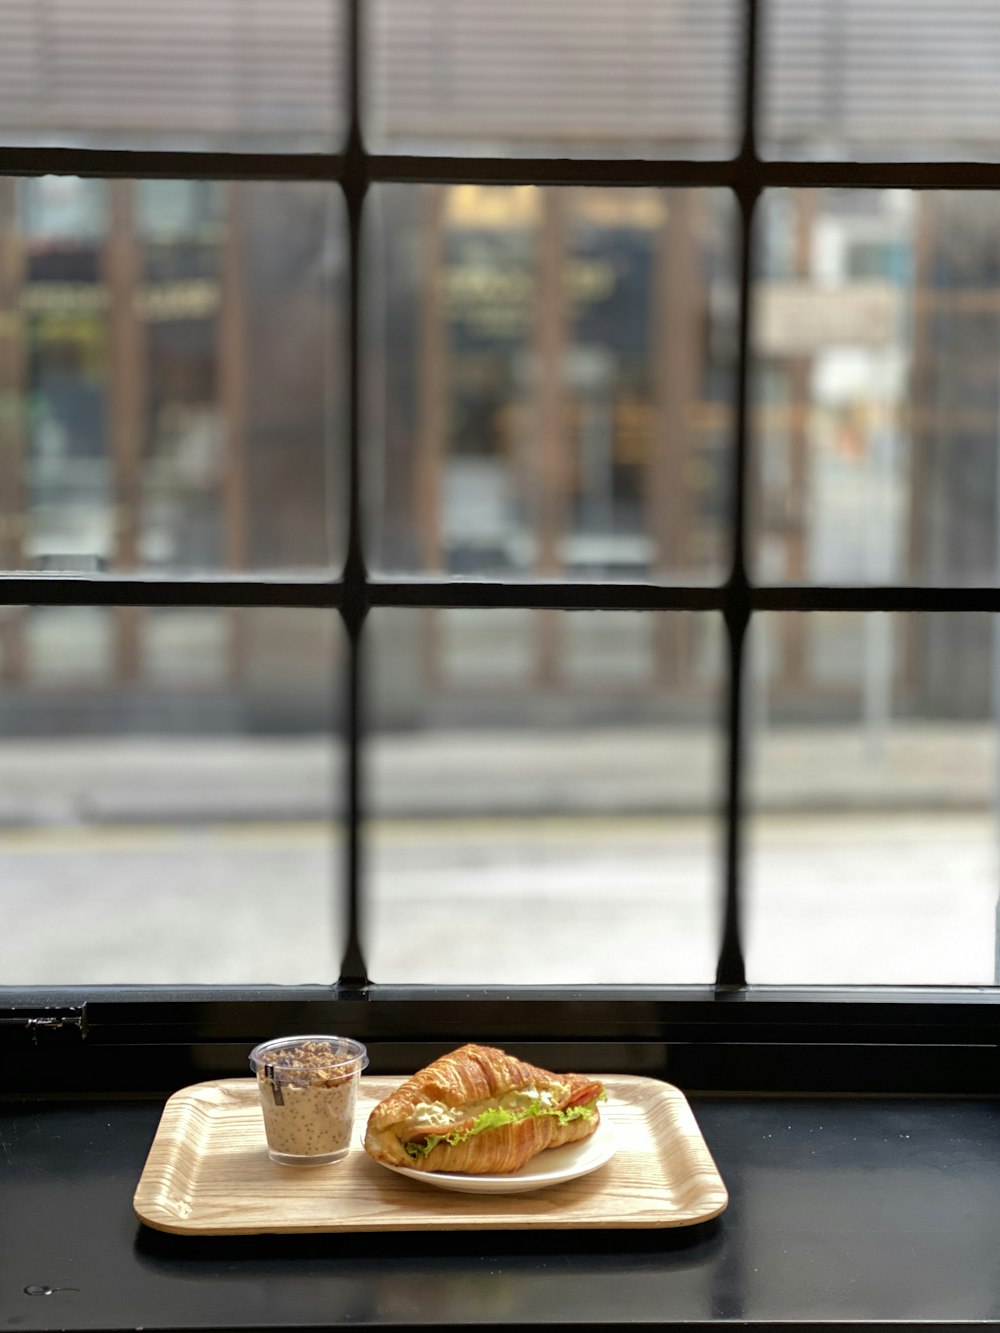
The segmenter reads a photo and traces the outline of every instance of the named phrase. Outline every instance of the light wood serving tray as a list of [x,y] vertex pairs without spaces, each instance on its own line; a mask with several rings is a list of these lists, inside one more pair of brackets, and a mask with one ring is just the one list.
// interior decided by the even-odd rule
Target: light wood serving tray
[[669,1083],[637,1076],[604,1076],[608,1099],[600,1111],[613,1130],[617,1146],[614,1158],[590,1174],[527,1194],[481,1195],[445,1191],[390,1171],[369,1158],[359,1143],[371,1108],[404,1080],[403,1076],[361,1078],[353,1142],[348,1157],[330,1167],[282,1167],[268,1158],[255,1079],[214,1080],[182,1089],[167,1102],[133,1200],[138,1218],[155,1229],[188,1235],[486,1229],[652,1228],[686,1226],[715,1217],[725,1209],[729,1197],[684,1095]]

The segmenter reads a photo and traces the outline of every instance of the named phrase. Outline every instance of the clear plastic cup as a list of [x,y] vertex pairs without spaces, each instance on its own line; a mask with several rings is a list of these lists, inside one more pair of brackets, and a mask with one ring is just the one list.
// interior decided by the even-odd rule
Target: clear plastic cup
[[274,1039],[256,1046],[248,1057],[257,1078],[269,1155],[276,1162],[286,1165],[315,1166],[335,1163],[347,1156],[352,1134],[357,1091],[361,1071],[369,1064],[365,1046],[350,1038],[327,1035],[300,1035]]

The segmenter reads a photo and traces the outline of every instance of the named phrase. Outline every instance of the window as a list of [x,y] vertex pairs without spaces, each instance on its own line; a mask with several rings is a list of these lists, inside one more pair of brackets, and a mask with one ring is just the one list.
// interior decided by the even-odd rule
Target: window
[[[65,816],[43,770],[69,729],[118,742],[91,747],[70,794],[71,816],[104,825],[72,829],[59,891],[70,904],[47,977],[11,974],[21,983],[151,982],[138,941],[175,932],[173,984],[317,984],[342,997],[430,988],[596,987],[595,1003],[666,996],[706,1020],[710,998],[762,987],[972,987],[995,983],[996,365],[995,142],[969,76],[1000,31],[978,7],[960,24],[926,2],[906,29],[911,65],[895,54],[896,8],[748,0],[522,4],[300,0],[279,26],[273,5],[210,5],[197,35],[162,13],[107,46],[104,105],[65,51],[92,38],[84,5],[59,44],[37,40],[57,12],[2,0],[18,11],[21,89],[0,158],[0,224],[17,242],[0,249],[0,427],[5,445],[2,656],[10,753],[34,782],[36,827],[11,852],[19,903],[35,902],[56,845],[39,830]],[[121,884],[109,973],[72,976],[92,885],[110,848]],[[914,71],[932,50],[959,93],[911,112]],[[137,118],[131,71],[141,65],[153,90]],[[531,1012],[557,1041],[559,1006]],[[133,881],[149,883],[148,912],[136,914]],[[40,111],[24,83],[59,91]],[[278,892],[284,912],[261,932]]]

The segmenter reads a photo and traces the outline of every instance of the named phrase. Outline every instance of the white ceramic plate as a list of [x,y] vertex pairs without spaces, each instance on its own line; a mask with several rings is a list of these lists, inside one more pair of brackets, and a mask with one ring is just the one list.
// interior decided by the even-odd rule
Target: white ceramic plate
[[426,1184],[448,1190],[480,1194],[511,1194],[532,1191],[569,1181],[590,1173],[606,1163],[616,1153],[614,1134],[603,1115],[596,1131],[586,1140],[543,1151],[517,1172],[499,1175],[471,1175],[436,1172],[426,1172],[384,1164],[388,1169]]

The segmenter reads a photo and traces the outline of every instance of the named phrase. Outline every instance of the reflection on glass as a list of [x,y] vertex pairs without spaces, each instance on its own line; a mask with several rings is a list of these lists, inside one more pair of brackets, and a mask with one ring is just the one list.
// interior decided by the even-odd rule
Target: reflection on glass
[[106,182],[72,176],[44,176],[25,182],[19,198],[22,227],[34,257],[47,252],[51,255],[62,252],[67,265],[84,262],[80,254],[81,242],[90,241],[95,248],[100,241],[108,225],[108,193]]
[[563,407],[569,459],[569,510],[565,517],[567,554],[574,567],[604,572],[615,561],[642,571],[650,564],[645,484],[651,452],[654,345],[657,237],[668,225],[669,209],[663,197],[651,194],[592,197],[584,193],[571,195],[566,213],[562,280],[567,345],[562,373],[566,391]]
[[747,697],[749,782],[753,814],[748,827],[747,970],[752,983],[974,985],[994,983],[998,871],[997,722],[993,687],[1000,651],[991,617],[951,613],[916,616],[854,613],[842,615],[755,615],[749,636]]
[[[630,682],[640,687],[650,687],[656,680],[658,650],[662,647],[656,636],[662,625],[660,618],[646,614],[622,612],[614,615],[606,614],[574,615],[566,618],[562,627],[565,647],[564,656],[567,670],[573,680],[622,685]],[[718,621],[711,617],[705,622],[709,628],[717,628]],[[693,625],[689,617],[685,622],[685,629]]]
[[535,667],[536,647],[531,633],[537,617],[528,609],[444,610],[424,616],[425,651],[441,679],[455,686],[522,685],[532,677]]
[[996,488],[1000,408],[1000,198],[983,192],[804,191],[775,193],[764,200],[755,351],[758,368],[756,433],[758,466],[755,557],[758,577],[774,582],[972,584],[995,583],[1000,565]]
[[215,611],[196,608],[158,608],[149,612],[144,624],[144,667],[148,679],[159,684],[188,688],[199,686],[219,686],[225,684],[233,625]]
[[[0,934],[0,973],[7,985],[332,983],[338,973],[343,944],[339,866],[331,814],[338,807],[341,766],[331,733],[343,653],[339,621],[322,611],[42,608],[20,614],[19,653],[0,657],[6,680],[0,716],[0,902],[5,928]],[[10,648],[11,612],[0,620],[0,644]]]
[[113,546],[112,479],[104,443],[109,430],[107,391],[110,335],[106,296],[101,282],[102,240],[108,225],[108,197],[104,181],[46,177],[23,182],[19,192],[10,181],[3,183],[8,205],[0,219],[4,241],[18,243],[19,255],[1,259],[0,301],[7,311],[6,353],[0,366],[7,407],[0,430],[4,431],[8,545],[20,542],[40,568],[102,568]]
[[36,607],[29,611],[21,626],[22,646],[33,678],[42,691],[54,686],[93,686],[108,679],[113,669],[112,617],[108,609],[92,607]]
[[378,187],[369,216],[372,303],[369,311],[370,431],[382,448],[366,450],[366,486],[378,565],[390,571],[584,578],[716,579],[726,570],[732,389],[732,199],[723,191],[568,190],[464,185],[452,187]]
[[6,142],[63,146],[250,151],[329,151],[338,145],[344,126],[342,59],[343,4],[338,0],[282,0],[280,5],[254,0],[215,0],[209,5],[164,5],[155,0],[130,0],[126,5],[52,4],[44,0],[0,0],[0,118]]
[[227,563],[223,506],[219,503],[226,465],[225,402],[220,399],[217,348],[220,335],[221,277],[228,240],[229,204],[224,187],[214,182],[137,181],[133,208],[144,286],[141,297],[146,347],[147,421],[147,454],[142,472],[140,551],[144,564],[155,567],[221,568]]
[[805,3],[801,0],[771,0],[764,8],[764,145],[767,156],[912,159],[997,160],[996,120],[1000,112],[1000,90],[994,73],[1000,53],[1000,10],[979,0],[914,0],[904,6],[893,0],[838,0],[834,3]]
[[[444,634],[433,612],[376,610],[366,629],[375,692],[368,764],[370,908],[366,915],[366,952],[376,981],[451,984],[708,982],[714,974],[718,941],[718,691],[721,627],[716,616],[648,615],[642,629],[628,613],[523,612],[491,628],[489,612],[449,611]],[[498,680],[495,664],[499,634],[517,640],[517,672]],[[698,642],[708,675],[693,672],[682,644]]]
[[733,0],[619,0],[612,6],[596,0],[507,0],[503,5],[484,0],[376,0],[367,8],[369,57],[365,135],[372,148],[388,152],[551,153],[562,156],[655,156],[727,155],[736,143],[734,86],[741,31],[741,9]]
[[26,517],[25,537],[32,564],[42,568],[103,568],[109,560],[114,542],[110,465],[104,446],[108,428],[107,405],[108,330],[105,312],[99,309],[73,311],[69,292],[65,310],[27,315],[24,325],[30,391],[27,404]]
[[0,184],[0,568],[191,571],[328,569],[339,553],[344,505],[327,501],[328,447],[339,398],[333,340],[344,222],[333,192],[324,186],[168,181],[113,182],[44,177]]

